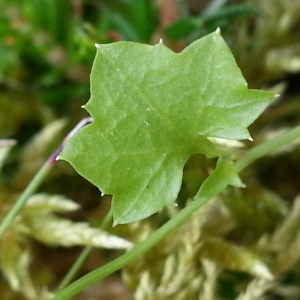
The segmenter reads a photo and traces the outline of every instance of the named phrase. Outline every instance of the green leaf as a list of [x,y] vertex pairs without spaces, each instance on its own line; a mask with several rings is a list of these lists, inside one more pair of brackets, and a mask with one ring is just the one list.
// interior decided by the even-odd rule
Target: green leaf
[[217,165],[213,172],[206,179],[195,196],[195,198],[199,198],[202,195],[206,195],[206,197],[210,198],[223,191],[227,185],[238,187],[244,187],[244,185],[238,176],[231,162],[229,161],[219,159]]
[[226,139],[246,139],[250,138],[247,126],[255,120],[273,98],[273,94],[264,91],[248,90],[247,85],[229,49],[218,31],[194,42],[179,54],[173,52],[161,43],[153,46],[130,42],[121,42],[105,45],[99,45],[91,74],[91,98],[85,107],[94,119],[93,123],[84,128],[72,138],[59,157],[70,162],[79,173],[101,189],[102,193],[108,193],[114,195],[112,206],[115,224],[133,222],[149,216],[165,206],[174,203],[181,185],[183,168],[190,155],[194,153],[200,153],[210,156],[217,154],[213,145],[206,137],[216,137]]
[[165,32],[165,33],[169,38],[174,39],[178,39],[183,38],[190,34],[201,26],[201,20],[196,18],[190,17],[186,18],[184,18],[179,20],[168,26]]

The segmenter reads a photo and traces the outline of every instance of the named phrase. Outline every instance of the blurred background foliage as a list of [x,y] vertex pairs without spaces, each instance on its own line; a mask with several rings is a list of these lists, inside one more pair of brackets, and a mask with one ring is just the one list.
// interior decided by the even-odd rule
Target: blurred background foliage
[[[282,94],[250,129],[254,142],[245,142],[243,148],[223,145],[233,158],[243,154],[244,150],[273,137],[298,124],[300,120],[300,0],[275,0],[271,1],[249,0],[152,0],[1,0],[0,5],[0,139],[0,218],[4,216],[35,173],[72,127],[87,114],[81,107],[89,98],[89,75],[95,53],[95,43],[107,43],[123,40],[154,44],[162,38],[165,44],[177,53],[194,40],[220,28],[251,88],[263,88]],[[242,178],[247,186],[244,190],[229,189],[211,202],[163,242],[123,271],[87,289],[73,299],[244,299],[300,299],[300,204],[298,195],[300,190],[300,147],[296,142],[279,152],[260,160],[243,172]],[[125,243],[119,247],[110,239],[104,239],[104,245],[94,241],[109,236],[88,225],[97,226],[110,208],[110,196],[102,197],[97,189],[81,178],[65,162],[59,162],[24,210],[2,238],[0,248],[1,273],[0,298],[5,300],[22,299],[50,300],[52,292],[75,260],[81,249],[78,245],[90,245],[107,248],[128,248],[127,240],[117,239]],[[108,230],[133,242],[141,241],[190,201],[202,182],[215,166],[215,162],[196,154],[187,163],[177,208],[168,208],[148,219],[132,225],[123,225]],[[118,252],[98,249],[93,251],[81,270],[79,276],[117,256]],[[18,144],[10,143],[3,139],[14,139]]]

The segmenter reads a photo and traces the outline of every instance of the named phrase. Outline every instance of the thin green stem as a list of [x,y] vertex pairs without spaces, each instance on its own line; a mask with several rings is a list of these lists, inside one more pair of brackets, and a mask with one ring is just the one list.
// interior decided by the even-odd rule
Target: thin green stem
[[253,148],[246,152],[244,156],[238,161],[236,162],[235,167],[236,172],[238,173],[240,172],[254,161],[281,148],[282,147],[289,144],[298,138],[300,138],[300,126],[298,126],[293,129],[271,140],[257,146]]
[[91,123],[93,121],[91,117],[89,117],[81,120],[69,133],[65,138],[61,145],[55,150],[36,174],[26,188],[22,193],[8,213],[4,218],[0,226],[0,238],[12,221],[18,214],[26,204],[31,195],[36,191],[54,165],[56,164],[59,153],[60,153],[68,140],[78,131],[87,124]]
[[[137,258],[163,239],[172,231],[178,227],[198,209],[201,207],[213,196],[212,191],[202,186],[198,193],[198,197],[191,203],[183,209],[174,217],[153,233],[144,241],[136,246],[128,252],[119,257],[113,261],[91,272],[69,285],[55,296],[52,300],[67,300],[81,291],[88,286],[120,269]],[[235,165],[236,172],[240,172],[255,160],[288,144],[300,137],[300,125],[294,129],[270,141],[268,141],[261,145],[255,147],[247,152],[244,157],[239,160]],[[217,181],[215,185],[220,187],[215,190],[215,195],[225,188],[226,184],[220,185]],[[210,178],[209,186],[213,186],[214,178]],[[204,197],[209,191],[210,197]],[[216,181],[220,180],[218,176],[215,176]],[[221,179],[225,182],[226,179]]]
[[52,300],[65,300],[70,298],[78,293],[86,287],[122,268],[123,267],[134,260],[152,247],[168,235],[171,231],[179,226],[195,211],[209,200],[208,198],[200,198],[191,203],[186,207],[182,210],[174,217],[153,233],[144,241],[136,246],[126,253],[119,257],[113,261],[89,273],[71,284],[55,296]]
[[[64,278],[63,279],[58,287],[57,292],[58,292],[65,288],[72,280],[84,262],[87,258],[93,248],[92,246],[86,246],[81,253]],[[109,210],[109,211],[101,223],[99,227],[100,229],[104,229],[108,227],[109,224],[112,219],[112,210]]]
[[14,218],[15,218],[25,205],[30,196],[35,192],[42,182],[52,167],[52,165],[47,162],[40,169],[17,200],[13,207],[12,207],[8,213],[4,218],[0,226],[0,238],[4,232],[10,224]]

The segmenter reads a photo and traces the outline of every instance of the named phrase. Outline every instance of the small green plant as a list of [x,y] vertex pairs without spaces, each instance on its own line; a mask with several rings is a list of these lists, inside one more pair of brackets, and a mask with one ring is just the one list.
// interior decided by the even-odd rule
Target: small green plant
[[[182,180],[183,169],[190,156],[194,154],[201,154],[217,160],[216,167],[202,184],[192,201],[190,201],[169,220],[126,253],[104,266],[89,273],[66,287],[79,265],[72,272],[60,286],[53,300],[64,300],[69,299],[89,285],[123,267],[151,248],[186,221],[212,198],[224,191],[227,186],[244,187],[238,174],[255,160],[293,142],[300,134],[300,126],[294,129],[247,151],[239,152],[225,143],[224,147],[224,140],[251,140],[247,127],[257,118],[274,98],[274,93],[249,89],[228,47],[217,31],[193,43],[180,53],[176,54],[160,43],[154,46],[145,45],[129,42],[120,42],[108,45],[97,45],[97,53],[91,76],[91,98],[86,107],[92,118],[92,123],[81,129],[82,123],[47,161],[1,224],[0,233],[4,232],[31,197],[29,204],[23,211],[23,217],[32,220],[29,209],[43,210],[43,215],[53,222],[66,222],[51,214],[70,202],[63,199],[60,208],[40,198],[31,198],[37,187],[56,161],[58,157],[71,163],[77,171],[100,189],[102,193],[113,194],[112,212],[115,225],[139,221],[176,202]],[[250,274],[263,273],[264,279],[270,280],[273,276],[266,266],[248,251],[217,239],[206,239],[207,249],[222,249],[232,257],[237,256],[240,261],[251,259],[259,268],[245,267]],[[208,273],[210,268],[215,268],[208,262],[204,262],[203,267]],[[22,224],[21,229],[38,235],[37,230],[31,231]],[[75,229],[83,225],[69,224]],[[90,228],[89,234],[98,234]],[[209,256],[203,247],[202,254]],[[48,208],[40,204],[48,203]]]
[[189,157],[194,153],[204,154],[208,157],[217,157],[222,155],[208,138],[239,139],[250,139],[247,128],[273,99],[274,95],[268,92],[256,90],[249,90],[233,57],[218,31],[191,44],[179,54],[174,53],[161,43],[153,46],[124,42],[106,45],[99,45],[91,77],[91,98],[86,107],[94,119],[93,123],[82,130],[66,145],[60,157],[70,162],[78,172],[97,186],[102,192],[114,195],[112,207],[115,224],[133,222],[149,216],[165,206],[175,203],[181,184],[183,168]]

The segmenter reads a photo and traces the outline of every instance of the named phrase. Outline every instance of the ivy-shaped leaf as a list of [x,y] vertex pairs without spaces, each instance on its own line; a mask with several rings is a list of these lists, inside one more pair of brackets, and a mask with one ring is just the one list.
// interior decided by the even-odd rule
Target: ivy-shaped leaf
[[226,139],[246,139],[250,138],[247,128],[269,104],[274,95],[268,92],[249,89],[229,49],[217,31],[194,42],[179,54],[173,52],[161,43],[153,46],[129,42],[121,42],[105,45],[97,45],[97,52],[91,75],[91,98],[85,107],[95,121],[78,132],[66,146],[59,158],[69,161],[77,171],[95,185],[103,192],[114,195],[112,206],[115,223],[128,223],[147,217],[167,205],[174,203],[181,185],[183,168],[190,155],[194,153],[202,153],[208,156],[216,155],[214,146],[206,137],[216,137]]

